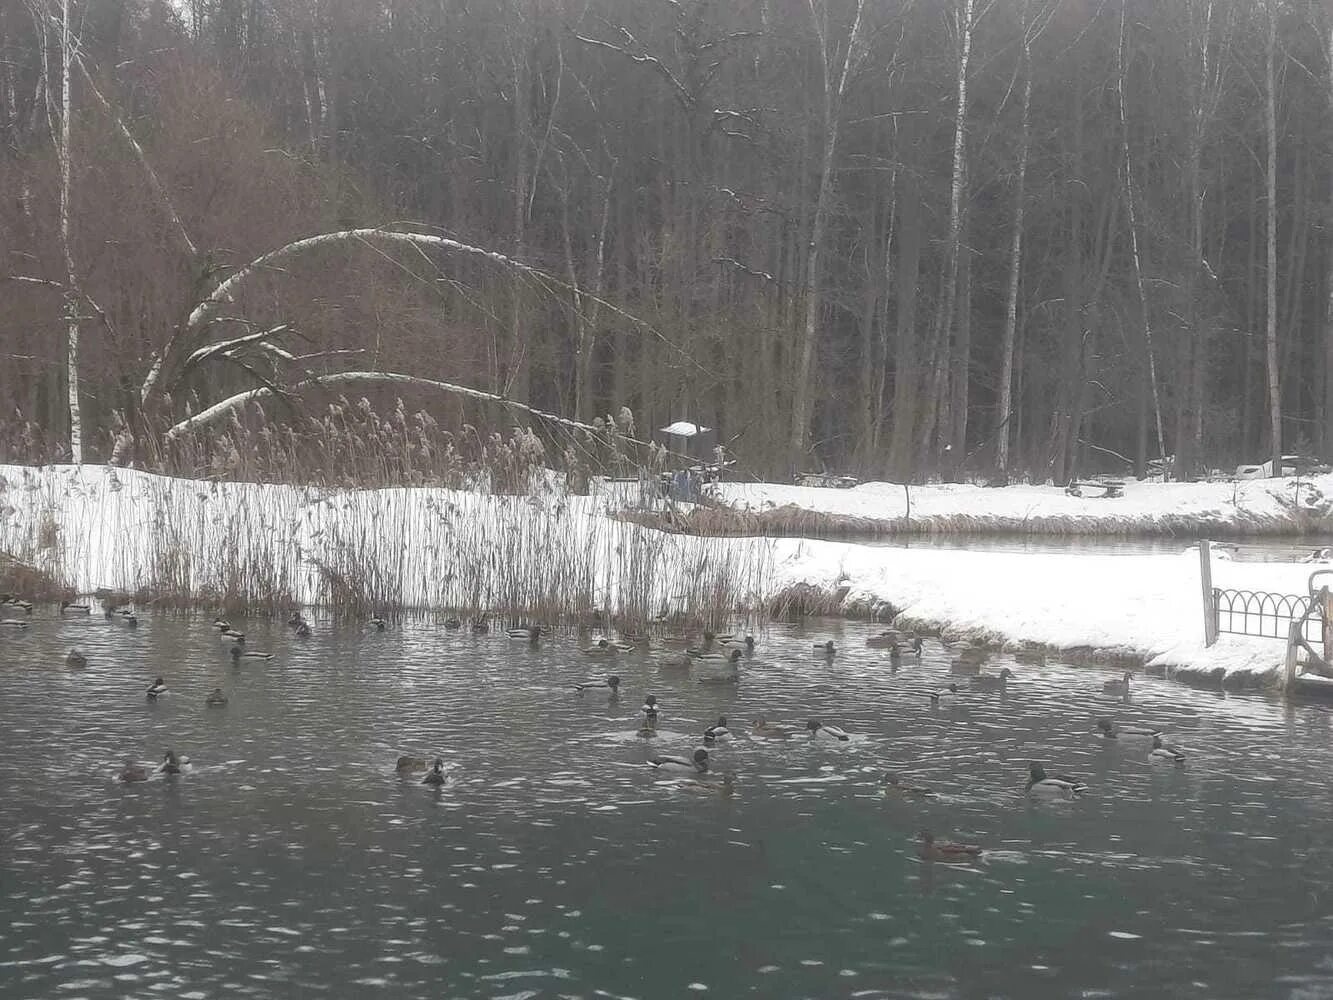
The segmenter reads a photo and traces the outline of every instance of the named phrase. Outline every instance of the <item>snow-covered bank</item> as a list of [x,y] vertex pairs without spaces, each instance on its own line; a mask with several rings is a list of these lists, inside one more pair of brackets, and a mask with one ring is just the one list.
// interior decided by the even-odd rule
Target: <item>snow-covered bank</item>
[[1237,535],[1333,532],[1333,474],[1313,477],[1194,483],[1125,482],[1123,498],[1073,497],[1057,486],[1017,485],[993,488],[964,484],[940,484],[905,487],[901,484],[867,483],[847,490],[767,484],[722,483],[713,487],[715,498],[734,509],[781,526],[784,512],[798,522],[800,513],[824,514],[829,529],[850,532],[906,533],[1143,534],[1218,537]]
[[[432,488],[343,491],[170,479],[122,469],[0,467],[0,550],[46,571],[82,594],[101,588],[191,596],[203,602],[234,594],[253,606],[279,607],[287,603],[493,610],[519,615],[602,607],[644,621],[664,610],[714,617],[744,613],[799,585],[827,594],[847,613],[890,606],[907,620],[1010,645],[1035,643],[1092,660],[1130,659],[1209,683],[1256,684],[1273,679],[1285,652],[1281,640],[1227,637],[1205,650],[1197,551],[1191,547],[1176,555],[1099,555],[890,548],[797,539],[700,538],[656,531],[614,519],[603,503],[577,496],[495,497]],[[1310,565],[1217,560],[1213,568],[1216,586],[1304,594]]]
[[[1234,686],[1256,686],[1274,682],[1286,649],[1280,640],[1223,635],[1211,649],[1204,646],[1198,550],[1193,546],[1177,555],[1103,555],[884,548],[828,541],[781,540],[772,579],[774,587],[805,585],[840,594],[844,607],[891,605],[906,625],[942,627],[952,633],[977,637],[996,645],[1039,644],[1070,656],[1105,662],[1124,658],[1190,680]],[[1305,594],[1311,565],[1213,560],[1213,585],[1292,594]]]

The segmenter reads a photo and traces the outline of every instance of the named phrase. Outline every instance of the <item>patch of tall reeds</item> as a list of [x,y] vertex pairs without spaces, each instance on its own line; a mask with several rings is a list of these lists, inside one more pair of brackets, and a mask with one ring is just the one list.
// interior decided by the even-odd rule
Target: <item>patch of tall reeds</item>
[[6,469],[0,525],[0,549],[46,572],[64,588],[86,593],[101,589],[133,594],[140,603],[166,608],[203,604],[236,613],[276,612],[298,604],[322,605],[346,617],[417,609],[557,624],[600,622],[644,631],[663,621],[719,628],[730,620],[761,614],[772,561],[772,544],[761,539],[708,538],[664,533],[607,517],[603,502],[546,488],[522,496],[428,487],[355,490],[178,479],[112,467]]

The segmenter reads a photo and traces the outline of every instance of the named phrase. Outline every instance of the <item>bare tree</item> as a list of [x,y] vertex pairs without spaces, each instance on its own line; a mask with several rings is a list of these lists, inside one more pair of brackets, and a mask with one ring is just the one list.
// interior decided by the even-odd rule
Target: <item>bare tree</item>
[[70,31],[69,0],[62,0],[61,17],[61,121],[58,154],[60,165],[60,240],[65,264],[66,280],[63,297],[67,336],[66,368],[68,393],[70,459],[75,464],[82,464],[83,454],[79,378],[80,294],[72,247],[71,232],[72,156],[72,123],[71,66],[73,55],[73,42]]
[[1136,213],[1134,179],[1125,91],[1126,0],[1121,0],[1119,40],[1117,51],[1117,85],[1123,159],[1125,197],[1136,291],[1141,313],[1159,456],[1164,461],[1164,473],[1169,476],[1170,470],[1165,467],[1166,452],[1151,319],[1144,281]]
[[[930,386],[921,439],[921,452],[927,452],[937,419],[942,443],[950,440],[949,404],[945,396],[948,348],[953,332],[957,305],[967,163],[966,149],[968,77],[975,25],[973,0],[955,0],[953,17],[957,48],[955,68],[956,99],[954,118],[949,210],[943,285],[940,308],[932,336]],[[965,370],[953,374],[965,382],[967,375]],[[954,461],[962,461],[959,454]]]
[[819,46],[823,87],[822,149],[819,185],[807,243],[804,282],[804,314],[799,340],[792,406],[790,449],[792,471],[796,471],[806,452],[808,439],[812,365],[822,307],[821,290],[821,257],[834,185],[834,161],[837,147],[842,106],[849,80],[866,56],[863,16],[865,0],[856,0],[854,17],[842,55],[841,70],[834,79],[836,52],[830,48],[829,0],[807,0]]
[[996,466],[1001,473],[1006,473],[1009,465],[1010,424],[1018,300],[1019,296],[1026,184],[1031,128],[1032,65],[1031,54],[1033,27],[1028,21],[1029,0],[1023,0],[1021,15],[1023,92],[1018,159],[1015,178],[1014,215],[1011,232],[1008,281],[1006,293],[1000,376],[997,391],[996,422]]
[[1265,89],[1266,187],[1266,311],[1265,335],[1267,377],[1271,439],[1272,476],[1282,475],[1282,444],[1280,378],[1277,329],[1276,231],[1277,225],[1276,179],[1277,171],[1276,67],[1278,0],[1263,0],[1266,26],[1264,85]]

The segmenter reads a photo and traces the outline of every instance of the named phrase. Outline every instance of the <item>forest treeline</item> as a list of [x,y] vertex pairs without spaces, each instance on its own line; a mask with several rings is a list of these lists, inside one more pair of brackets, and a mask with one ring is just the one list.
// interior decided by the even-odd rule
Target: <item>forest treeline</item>
[[[181,420],[245,419],[217,403],[261,387],[284,416],[316,410],[332,373],[394,373],[482,390],[576,422],[631,412],[637,436],[681,417],[711,426],[747,472],[774,477],[821,468],[875,478],[1023,474],[1039,479],[1136,469],[1169,455],[1177,477],[1296,450],[1333,458],[1333,72],[1333,3],[1323,0],[192,0],[0,0],[0,295],[0,407],[13,416],[4,440],[47,441],[69,454],[72,408],[81,418],[84,457],[150,453]],[[348,374],[338,392],[406,396],[447,424],[509,427],[513,413],[421,382],[365,383]],[[251,261],[318,234],[342,234],[287,250],[242,273]]]

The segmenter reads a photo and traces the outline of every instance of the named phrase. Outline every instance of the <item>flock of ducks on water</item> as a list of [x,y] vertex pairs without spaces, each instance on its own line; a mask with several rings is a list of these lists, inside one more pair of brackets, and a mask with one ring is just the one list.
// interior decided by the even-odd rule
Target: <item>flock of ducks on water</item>
[[[700,645],[686,645],[684,656],[668,662],[665,666],[718,667],[721,674],[702,673],[700,680],[737,680],[741,659],[755,650],[754,635],[720,635],[707,630]],[[1014,672],[1006,666],[993,675],[980,671],[991,651],[978,645],[958,647],[940,638],[941,645],[955,650],[950,672],[968,677],[966,689],[955,682],[927,695],[932,706],[970,691],[1005,691]],[[656,772],[698,779],[711,779],[709,749],[734,738],[726,716],[721,716],[701,733],[703,745],[688,756],[655,755],[646,763]],[[1180,749],[1164,742],[1162,731],[1146,727],[1122,726],[1105,717],[1097,722],[1095,733],[1106,740],[1146,743],[1149,761],[1182,764],[1186,757]],[[842,728],[813,718],[802,727],[786,726],[760,718],[750,723],[749,736],[760,739],[788,739],[804,734],[811,740],[851,741],[852,735]],[[1086,790],[1086,783],[1069,775],[1049,774],[1040,762],[1030,763],[1025,792],[1033,798],[1076,799]],[[867,639],[866,647],[885,650],[895,671],[902,663],[922,660],[923,637],[889,629]],[[925,860],[968,861],[984,853],[980,846],[938,840],[927,830],[918,834],[920,856]],[[176,775],[189,765],[189,757],[167,748],[160,763],[152,769],[130,760],[118,776],[122,782],[146,781],[153,774]],[[394,770],[400,775],[423,773],[420,783],[438,788],[448,782],[442,757],[399,756]],[[247,649],[245,635],[219,616],[210,625],[230,646],[229,653],[234,665],[246,660],[273,660],[274,653]],[[640,649],[640,637],[623,633],[621,639],[598,638],[580,651],[590,658],[610,657]],[[621,677],[610,674],[573,683],[571,690],[580,696],[598,692],[613,702],[620,696]],[[930,788],[905,782],[890,772],[879,781],[886,793],[910,797],[929,797],[935,793]],[[529,625],[504,629],[507,637],[536,646],[552,631],[547,626]],[[639,735],[654,736],[661,710],[655,695],[645,696]],[[103,612],[108,621],[119,619],[132,629],[138,625],[134,608],[107,603]],[[1121,678],[1104,682],[1103,693],[1128,699],[1133,673],[1125,672]],[[30,615],[34,604],[9,594],[0,594],[0,610]],[[730,797],[734,791],[734,774],[726,772],[720,785],[702,783],[696,787]],[[286,621],[299,638],[312,635],[311,626],[298,611]],[[1045,653],[1032,647],[1014,652],[1017,662],[1043,664]],[[91,605],[65,601],[60,604],[60,615],[92,614]],[[833,640],[813,643],[813,654],[832,660],[838,653]],[[226,707],[228,700],[221,687],[215,687],[204,702],[208,708]],[[150,701],[167,693],[165,678],[158,676],[145,692]],[[86,668],[88,659],[76,646],[66,657],[67,667]],[[389,622],[377,615],[367,620],[366,630],[384,632]],[[0,617],[0,628],[27,629],[27,620]],[[484,616],[469,624],[473,634],[490,633],[490,624]],[[462,630],[464,623],[455,616],[442,622],[447,630]]]

